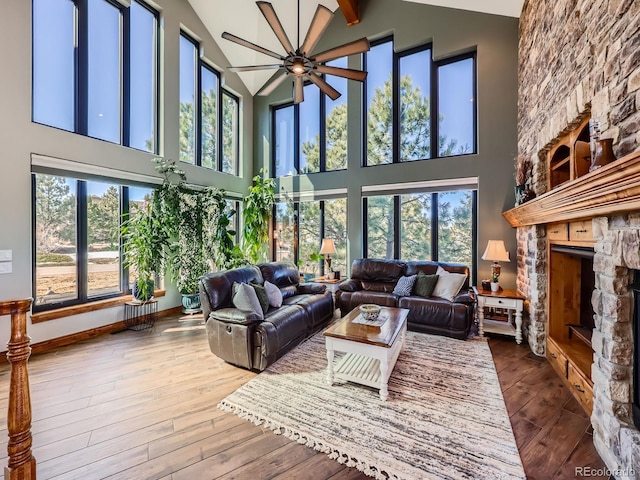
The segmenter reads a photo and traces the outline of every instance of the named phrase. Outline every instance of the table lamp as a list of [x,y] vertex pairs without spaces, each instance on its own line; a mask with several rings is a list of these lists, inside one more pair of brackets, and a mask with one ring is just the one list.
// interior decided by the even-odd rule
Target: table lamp
[[327,272],[325,272],[325,276],[328,280],[330,278],[331,266],[331,259],[330,255],[337,253],[333,239],[327,238],[323,238],[319,254],[325,255],[325,261],[327,265]]
[[503,261],[510,262],[509,255],[505,247],[504,241],[500,240],[489,240],[485,251],[481,258],[484,260],[494,261],[491,267],[491,273],[492,291],[494,282],[497,285],[496,292],[499,288],[498,280],[501,272],[499,261]]

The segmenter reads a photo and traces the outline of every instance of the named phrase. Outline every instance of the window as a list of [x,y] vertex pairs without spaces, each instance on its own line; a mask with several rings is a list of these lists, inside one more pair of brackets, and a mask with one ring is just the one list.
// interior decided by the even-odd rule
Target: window
[[239,99],[224,90],[222,94],[223,103],[222,108],[223,112],[222,139],[222,172],[238,176],[239,154]]
[[[304,102],[297,104],[290,103],[272,108],[272,146],[273,170],[275,177],[347,169],[347,98],[348,80],[340,77],[330,76],[328,82],[342,94],[335,102],[325,95],[313,84],[304,85]],[[347,58],[343,57],[327,63],[327,65],[347,68]]]
[[157,151],[157,42],[158,14],[144,3],[134,0],[128,8],[107,0],[76,1],[68,0],[33,0],[33,121],[88,136],[151,152]]
[[374,69],[369,69],[364,91],[366,146],[365,166],[377,165],[475,153],[476,149],[475,54],[467,54],[437,62],[432,61],[432,51],[429,45],[419,47],[398,53],[393,53],[393,39],[387,38],[373,44],[371,50],[364,54],[365,65],[376,65]]
[[332,256],[332,269],[343,273],[347,271],[346,257],[347,239],[347,221],[346,214],[347,206],[346,197],[333,199],[295,202],[291,201],[277,203],[274,207],[274,247],[273,258],[277,261],[286,261],[298,264],[301,272],[305,273],[312,277],[324,274],[325,265],[324,261],[315,261],[310,259],[311,255],[319,253],[322,238],[333,238],[337,253]]
[[363,251],[366,258],[394,258],[406,260],[429,260],[464,264],[470,267],[474,279],[476,269],[476,211],[477,199],[475,190],[459,190],[453,191],[407,193],[399,195],[370,196],[363,199],[363,207],[366,221]]
[[221,87],[220,74],[199,57],[199,44],[185,33],[181,33],[180,38],[179,96],[180,104],[179,131],[179,155],[180,161],[235,175],[238,175],[239,151],[239,99]]
[[123,216],[128,213],[134,215],[151,197],[152,189],[124,186],[114,183],[106,183],[37,173],[33,175],[34,221],[34,253],[35,261],[34,284],[35,310],[45,310],[123,294],[128,291],[128,278],[135,277],[135,272],[126,272],[121,265],[120,228]]

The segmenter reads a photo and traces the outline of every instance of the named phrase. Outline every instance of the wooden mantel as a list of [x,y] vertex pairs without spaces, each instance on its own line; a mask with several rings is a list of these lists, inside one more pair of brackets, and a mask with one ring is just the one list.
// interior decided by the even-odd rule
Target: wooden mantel
[[539,224],[576,220],[608,215],[636,210],[640,210],[640,152],[634,152],[594,171],[570,181],[524,204],[502,213],[513,228]]

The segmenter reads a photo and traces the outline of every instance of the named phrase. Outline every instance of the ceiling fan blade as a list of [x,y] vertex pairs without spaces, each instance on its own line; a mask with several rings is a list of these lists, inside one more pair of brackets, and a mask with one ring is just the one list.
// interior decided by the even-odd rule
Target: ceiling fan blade
[[268,23],[282,45],[288,53],[293,54],[295,51],[276,13],[271,3],[263,1],[257,1],[256,3]]
[[269,65],[261,65],[247,66],[227,67],[227,71],[238,72],[244,72],[251,71],[264,70],[277,69],[282,67],[282,64],[273,64]]
[[222,32],[222,38],[233,42],[240,45],[251,49],[272,57],[276,58],[280,60],[284,60],[283,56],[277,53],[257,45],[227,32]]
[[274,75],[267,85],[257,94],[261,96],[266,96],[272,93],[287,77],[286,71],[283,69]]
[[319,4],[317,8],[304,41],[300,49],[301,55],[306,55],[314,49],[322,35],[328,26],[334,15],[334,13],[326,7]]
[[330,85],[323,79],[314,73],[310,73],[308,76],[311,81],[319,87],[321,91],[331,98],[334,101],[342,95]]
[[295,76],[294,79],[294,103],[298,104],[304,101],[304,81],[303,76]]
[[345,56],[362,53],[370,50],[370,45],[367,38],[361,38],[361,39],[336,47],[317,54],[312,56],[312,60],[320,63],[330,61]]
[[322,73],[341,77],[362,82],[367,78],[367,72],[358,70],[345,68],[335,67],[324,65],[318,65],[314,68],[319,72]]

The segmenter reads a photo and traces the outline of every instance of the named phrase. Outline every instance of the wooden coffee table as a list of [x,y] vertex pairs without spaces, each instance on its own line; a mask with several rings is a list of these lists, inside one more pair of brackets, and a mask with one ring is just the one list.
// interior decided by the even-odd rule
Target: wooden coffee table
[[[327,373],[327,383],[332,386],[334,378],[345,380],[379,389],[380,400],[385,401],[388,397],[388,380],[397,360],[400,350],[404,344],[407,327],[407,317],[409,310],[391,307],[382,307],[380,315],[389,317],[379,328],[352,322],[360,316],[360,312],[357,307],[324,332],[328,362]],[[334,366],[334,351],[345,352],[344,357]]]

